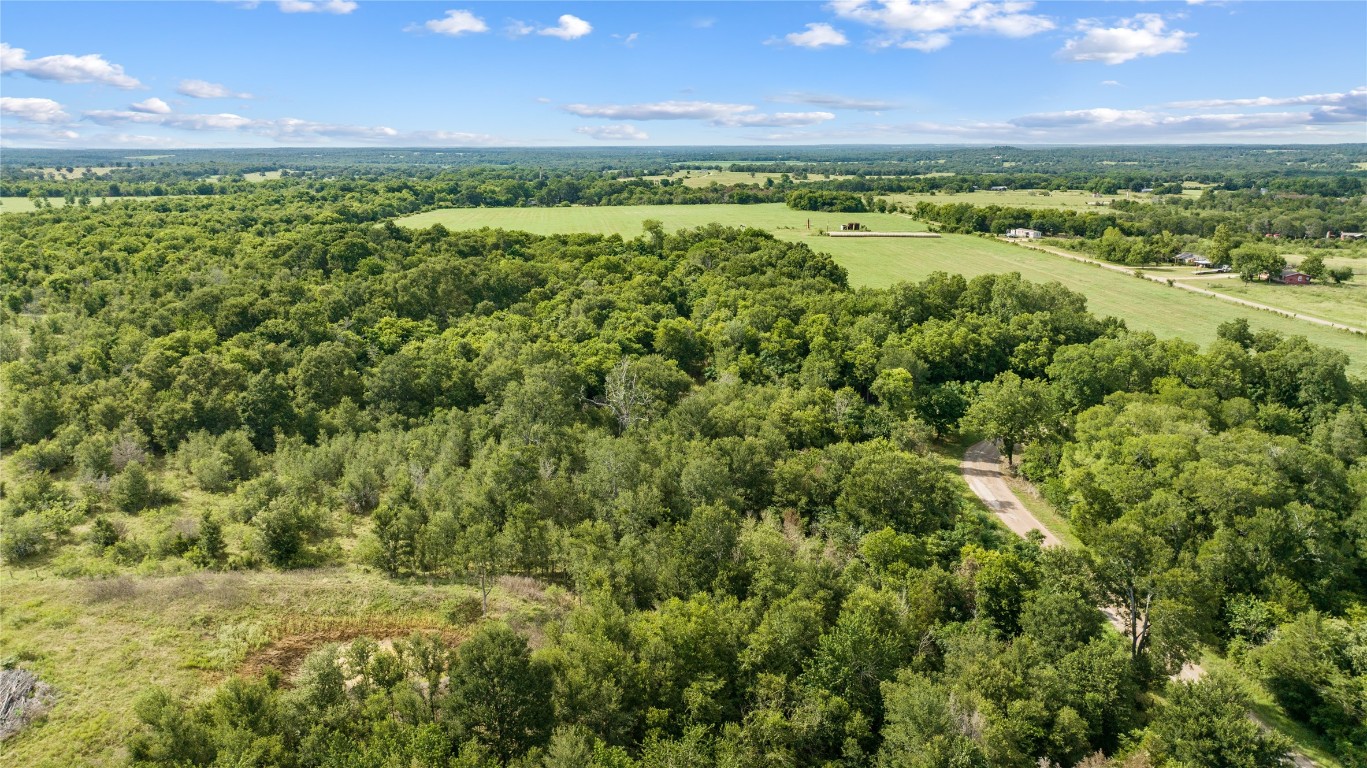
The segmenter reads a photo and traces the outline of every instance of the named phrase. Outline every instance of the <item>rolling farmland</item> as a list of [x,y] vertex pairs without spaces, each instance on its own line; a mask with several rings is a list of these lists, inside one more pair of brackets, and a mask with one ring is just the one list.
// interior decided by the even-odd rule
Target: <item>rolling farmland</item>
[[[1244,317],[1254,325],[1288,335],[1302,335],[1314,343],[1345,352],[1353,359],[1349,369],[1359,375],[1367,372],[1367,338],[1185,292],[1157,283],[1056,256],[979,237],[951,234],[935,240],[862,238],[833,240],[816,234],[823,228],[834,229],[842,221],[857,220],[876,230],[921,231],[924,224],[896,214],[836,214],[796,211],[779,204],[755,205],[645,206],[577,208],[497,208],[437,210],[398,219],[401,226],[424,227],[439,223],[451,230],[490,227],[525,230],[542,234],[577,231],[634,236],[641,232],[641,222],[649,218],[660,219],[669,230],[714,222],[763,228],[783,239],[805,242],[815,249],[831,254],[848,272],[851,285],[881,287],[905,280],[918,280],[936,271],[955,272],[970,276],[1013,271],[1034,282],[1057,281],[1088,296],[1089,307],[1098,314],[1122,317],[1131,328],[1151,331],[1163,337],[1178,337],[1204,345],[1214,340],[1218,323]],[[1341,292],[1349,304],[1319,297],[1316,306],[1286,305],[1286,309],[1348,320],[1358,302],[1357,286]],[[1270,292],[1257,298],[1259,302],[1277,305],[1281,286],[1254,286]],[[1304,302],[1311,297],[1307,292],[1292,300]],[[805,229],[809,217],[813,228]]]

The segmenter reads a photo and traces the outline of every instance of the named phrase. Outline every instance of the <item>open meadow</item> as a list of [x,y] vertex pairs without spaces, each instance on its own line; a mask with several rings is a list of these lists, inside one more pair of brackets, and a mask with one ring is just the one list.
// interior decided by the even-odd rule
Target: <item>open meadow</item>
[[[923,223],[895,214],[836,214],[795,211],[781,204],[737,205],[445,209],[400,218],[399,225],[422,228],[438,223],[450,229],[489,227],[524,230],[542,234],[577,231],[637,236],[644,218],[660,219],[669,230],[713,222],[762,228],[783,239],[805,242],[814,249],[828,253],[848,271],[851,285],[881,287],[905,280],[919,280],[938,270],[971,276],[1016,271],[1029,280],[1039,282],[1057,281],[1087,296],[1089,308],[1098,314],[1122,317],[1131,328],[1151,331],[1162,337],[1179,337],[1205,346],[1214,340],[1217,324],[1239,318],[1286,335],[1303,335],[1312,342],[1349,354],[1351,371],[1360,376],[1367,372],[1367,338],[1194,294],[1099,267],[981,237],[949,234],[938,239],[872,238],[833,239],[818,235],[821,228],[835,229],[841,221],[857,220],[874,230],[924,231]],[[1351,288],[1341,292],[1325,293],[1315,308],[1302,304],[1311,294],[1296,294],[1284,308],[1351,322],[1362,295]],[[1292,286],[1260,286],[1269,292],[1256,300],[1281,307],[1278,298],[1291,295],[1275,290]],[[812,230],[805,229],[810,217]]]
[[[478,590],[469,586],[397,581],[349,568],[287,572],[222,573],[200,572],[166,576],[127,576],[96,580],[59,578],[39,569],[5,575],[0,658],[33,671],[58,693],[57,707],[0,750],[0,765],[33,768],[124,765],[123,742],[139,725],[132,706],[137,696],[155,687],[179,696],[195,696],[233,674],[269,664],[290,673],[307,653],[329,642],[346,642],[363,635],[379,639],[406,637],[416,631],[439,633],[454,643],[468,634],[467,624],[478,614]],[[540,607],[500,587],[491,596],[491,610],[524,627],[539,620]]]

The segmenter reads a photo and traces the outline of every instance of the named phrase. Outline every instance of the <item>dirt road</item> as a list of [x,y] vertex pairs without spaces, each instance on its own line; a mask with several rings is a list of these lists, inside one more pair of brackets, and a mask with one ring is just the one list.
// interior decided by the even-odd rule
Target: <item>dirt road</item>
[[961,472],[970,488],[1011,531],[1024,538],[1030,530],[1039,530],[1044,536],[1044,546],[1061,546],[1061,541],[1031,514],[1004,481],[1000,469],[1001,455],[993,441],[983,441],[968,447],[961,465]]

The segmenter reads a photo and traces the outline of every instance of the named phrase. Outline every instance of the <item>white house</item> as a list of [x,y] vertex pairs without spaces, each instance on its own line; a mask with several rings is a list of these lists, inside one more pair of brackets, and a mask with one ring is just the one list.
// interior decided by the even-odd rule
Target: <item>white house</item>
[[1025,228],[1015,228],[1007,231],[1005,235],[1009,238],[1040,239],[1043,235],[1042,231]]

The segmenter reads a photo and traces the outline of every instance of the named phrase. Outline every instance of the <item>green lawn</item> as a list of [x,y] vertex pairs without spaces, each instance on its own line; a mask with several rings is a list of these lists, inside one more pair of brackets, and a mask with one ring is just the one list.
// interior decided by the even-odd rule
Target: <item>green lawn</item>
[[[1130,328],[1152,331],[1162,337],[1179,337],[1205,346],[1214,340],[1218,323],[1244,317],[1256,328],[1269,328],[1285,335],[1302,335],[1314,343],[1348,353],[1351,373],[1367,375],[1367,338],[1190,293],[1150,281],[992,239],[963,235],[947,235],[938,239],[827,238],[817,234],[822,228],[835,229],[841,221],[858,220],[870,228],[894,231],[923,231],[922,223],[894,214],[826,214],[791,210],[782,204],[736,205],[444,209],[400,218],[399,225],[423,228],[439,222],[449,229],[488,227],[525,230],[545,234],[576,231],[638,236],[644,218],[660,219],[669,230],[715,222],[764,228],[783,239],[804,242],[816,250],[827,252],[848,271],[851,284],[884,287],[903,280],[919,280],[936,271],[955,272],[969,276],[1016,271],[1029,281],[1057,281],[1086,295],[1092,312],[1124,318]],[[805,229],[810,217],[812,230]]]

